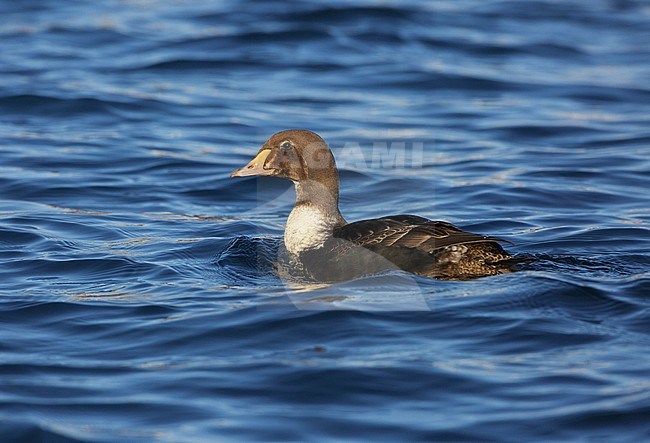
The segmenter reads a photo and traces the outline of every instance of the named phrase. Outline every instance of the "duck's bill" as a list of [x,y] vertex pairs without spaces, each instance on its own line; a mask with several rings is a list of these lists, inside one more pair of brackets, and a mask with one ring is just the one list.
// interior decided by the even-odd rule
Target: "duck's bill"
[[268,149],[264,149],[258,153],[256,157],[252,160],[245,166],[236,170],[231,173],[231,177],[241,177],[256,176],[269,175],[273,174],[273,169],[264,169],[265,162],[271,151]]

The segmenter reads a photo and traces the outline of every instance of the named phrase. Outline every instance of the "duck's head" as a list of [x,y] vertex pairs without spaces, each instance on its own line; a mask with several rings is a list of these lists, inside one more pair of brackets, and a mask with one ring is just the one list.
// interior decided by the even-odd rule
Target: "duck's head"
[[279,132],[270,137],[263,145],[255,157],[247,165],[232,172],[231,177],[266,176],[272,176],[289,179],[296,183],[309,181],[313,181],[325,184],[331,184],[338,188],[338,175],[334,158],[326,142],[318,135],[311,131],[294,129]]

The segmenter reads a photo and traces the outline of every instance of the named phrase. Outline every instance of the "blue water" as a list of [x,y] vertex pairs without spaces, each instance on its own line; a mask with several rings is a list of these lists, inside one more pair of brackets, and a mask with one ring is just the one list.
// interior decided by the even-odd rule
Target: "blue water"
[[[538,441],[640,441],[650,439],[650,10],[646,1],[326,1],[296,2],[242,1],[4,1],[0,2],[0,431],[3,441],[153,441],[174,442],[263,440]],[[270,134],[289,127],[315,130],[330,143],[341,168],[341,208],[348,221],[404,212],[449,221],[469,230],[507,238],[510,252],[537,258],[520,273],[462,282],[436,281],[395,271],[329,286],[292,281],[276,269],[275,253],[294,198],[289,183],[272,179],[231,180],[228,173],[246,163]]]

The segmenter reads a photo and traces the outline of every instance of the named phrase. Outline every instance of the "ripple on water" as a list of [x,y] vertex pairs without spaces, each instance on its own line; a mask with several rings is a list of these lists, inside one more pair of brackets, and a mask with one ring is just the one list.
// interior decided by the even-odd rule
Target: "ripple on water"
[[[181,2],[75,2],[32,1],[4,3],[0,47],[3,80],[0,85],[0,427],[3,441],[128,441],[297,440],[330,439],[462,441],[647,441],[649,242],[648,153],[648,13],[640,1],[438,2],[329,2]],[[291,127],[314,129],[331,143],[341,169],[341,211],[350,221],[396,213],[414,213],[513,241],[508,250],[534,258],[521,272],[464,282],[436,281],[394,271],[329,285],[290,279],[276,263],[284,222],[295,200],[291,184],[269,178],[231,181],[228,173],[246,163],[271,133]]]

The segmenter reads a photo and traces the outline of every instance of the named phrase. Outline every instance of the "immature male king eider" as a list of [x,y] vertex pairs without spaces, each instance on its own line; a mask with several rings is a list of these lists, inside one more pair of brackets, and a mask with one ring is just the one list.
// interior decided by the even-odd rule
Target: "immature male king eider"
[[252,161],[232,173],[230,177],[273,176],[288,179],[295,183],[296,203],[287,220],[284,236],[284,245],[290,256],[306,264],[309,274],[325,280],[338,280],[392,268],[398,268],[418,275],[443,279],[469,279],[483,276],[508,273],[516,270],[516,263],[522,261],[509,255],[498,243],[505,241],[497,238],[466,232],[447,222],[435,221],[412,215],[395,215],[349,223],[343,218],[339,210],[339,180],[335,160],[327,143],[315,133],[305,130],[287,130],[276,133],[266,141]]

